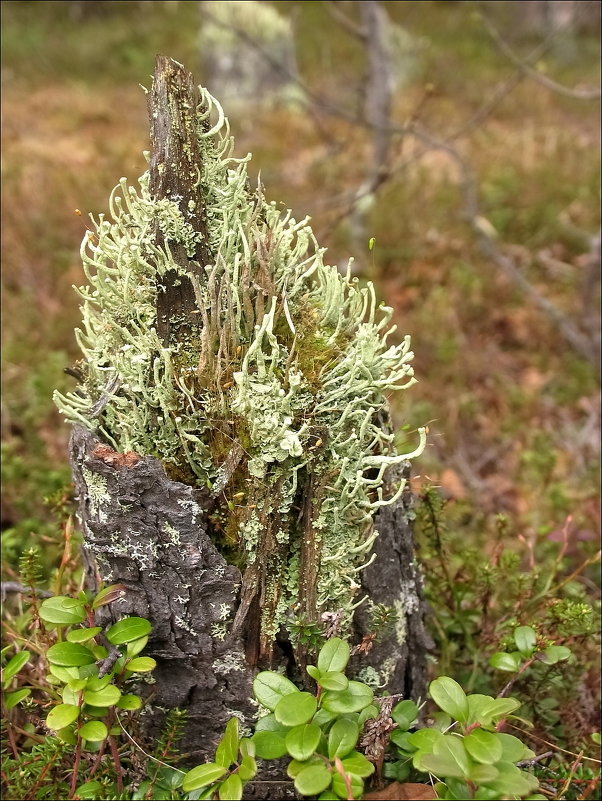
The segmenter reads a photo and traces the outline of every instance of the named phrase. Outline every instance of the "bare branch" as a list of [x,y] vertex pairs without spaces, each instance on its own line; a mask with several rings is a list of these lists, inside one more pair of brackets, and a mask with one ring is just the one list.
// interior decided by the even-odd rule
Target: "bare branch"
[[369,35],[365,25],[360,25],[342,11],[339,7],[339,3],[334,0],[324,0],[324,4],[328,12],[348,33],[364,42]]
[[584,100],[596,100],[601,98],[601,92],[600,88],[586,89],[569,88],[551,79],[531,66],[517,55],[505,40],[487,16],[481,12],[481,18],[485,28],[502,53],[524,74],[547,88],[561,95],[575,99]]

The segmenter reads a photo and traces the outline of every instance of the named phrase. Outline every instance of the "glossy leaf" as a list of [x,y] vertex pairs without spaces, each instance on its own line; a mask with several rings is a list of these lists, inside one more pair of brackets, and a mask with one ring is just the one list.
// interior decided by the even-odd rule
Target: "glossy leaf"
[[505,762],[500,762],[495,765],[498,772],[498,776],[496,780],[486,782],[487,787],[503,795],[503,797],[516,796],[524,796],[538,788],[539,782],[533,775],[519,769],[515,765]]
[[79,706],[68,704],[59,704],[51,709],[46,719],[46,725],[51,729],[56,731],[65,728],[75,721],[80,716],[80,710]]
[[312,723],[305,723],[291,729],[285,737],[285,743],[288,753],[295,759],[299,761],[304,761],[308,759],[313,755],[319,744],[322,734],[321,729],[316,725]]
[[281,699],[288,695],[299,692],[298,688],[289,680],[280,674],[270,671],[263,671],[256,676],[253,682],[253,689],[256,699],[264,706],[274,712],[276,706]]
[[115,645],[123,644],[137,640],[151,633],[151,623],[144,618],[136,617],[126,617],[111,626],[106,635],[109,642]]
[[103,785],[98,781],[90,781],[78,786],[75,791],[75,797],[79,799],[94,801],[102,796],[103,790]]
[[536,644],[536,632],[529,626],[520,626],[515,629],[513,636],[517,649],[523,657],[530,657],[534,652]]
[[99,707],[106,707],[115,705],[119,700],[121,696],[121,692],[117,686],[110,684],[96,692],[89,690],[84,691],[84,702],[92,706]]
[[46,655],[49,662],[60,666],[73,667],[95,663],[95,657],[91,650],[81,644],[65,642],[61,642],[54,645],[49,648]]
[[196,767],[186,773],[182,782],[182,790],[187,793],[214,783],[227,773],[227,768],[211,762]]
[[460,685],[454,680],[446,676],[435,679],[430,685],[429,688],[430,695],[439,707],[453,718],[462,723],[466,721],[468,716],[468,704],[466,695]]
[[419,750],[430,751],[434,749],[436,743],[445,736],[437,730],[427,728],[425,729],[420,729],[407,737],[407,742],[414,748]]
[[367,759],[364,755],[358,752],[353,752],[343,759],[342,760],[342,765],[347,773],[356,775],[365,778],[373,774],[375,770],[374,764]]
[[90,677],[87,681],[87,689],[92,691],[97,692],[105,688],[112,680],[113,676],[112,672],[102,677],[96,676]]
[[418,716],[418,707],[416,703],[410,700],[403,700],[394,706],[391,713],[392,718],[399,726],[403,730],[409,730]]
[[8,710],[13,708],[23,700],[29,696],[30,696],[32,691],[31,688],[23,688],[7,694],[4,697],[4,701]]
[[256,731],[253,735],[252,739],[256,749],[256,753],[259,758],[266,759],[277,759],[283,756],[287,753],[287,748],[284,735],[271,731]]
[[[348,794],[347,785],[343,777],[338,772],[334,772],[332,780],[332,788],[339,798],[346,799],[348,798]],[[353,774],[347,774],[351,785],[352,797],[355,799],[361,798],[364,789],[364,785],[363,781],[360,777]]]
[[349,660],[350,654],[350,648],[347,642],[337,637],[330,639],[325,643],[320,652],[318,657],[317,666],[321,673],[332,672],[340,672],[344,670]]
[[126,710],[136,710],[140,708],[142,704],[142,700],[139,696],[131,694],[121,695],[116,705],[118,708]]
[[512,735],[501,732],[496,735],[502,747],[502,752],[501,761],[513,763],[533,758],[536,754],[519,739]]
[[134,672],[138,673],[147,672],[154,670],[157,664],[155,660],[150,657],[135,657],[125,665],[125,669],[130,672]]
[[260,718],[255,725],[255,732],[266,731],[272,731],[279,732],[285,735],[289,728],[285,726],[277,721],[273,712]]
[[309,693],[305,692],[295,692],[297,693],[287,695],[280,699],[275,708],[274,713],[277,721],[287,726],[297,726],[310,721],[317,709],[317,701],[315,697]]
[[66,637],[67,641],[74,643],[83,643],[93,639],[96,635],[102,631],[102,627],[87,627],[85,628],[79,628],[68,631]]
[[22,669],[27,663],[31,655],[29,651],[25,650],[16,653],[2,669],[2,675],[3,685],[5,689],[8,687],[11,681]]
[[148,642],[148,636],[145,636],[127,643],[126,648],[126,656],[129,658],[136,656],[145,648]]
[[370,704],[358,713],[358,724],[361,728],[368,719],[373,719],[379,716],[380,710],[375,704]]
[[79,600],[63,596],[54,596],[43,601],[38,612],[42,620],[46,623],[56,625],[70,625],[80,623],[84,621],[86,617],[83,603]]
[[218,794],[220,801],[238,801],[242,798],[243,786],[240,776],[233,772],[225,781],[219,785]]
[[238,753],[239,729],[239,722],[236,717],[232,717],[227,723],[224,734],[217,747],[215,755],[215,761],[218,765],[222,765],[228,768],[237,761]]
[[313,679],[317,681],[321,674],[319,669],[315,666],[311,665],[306,666],[306,671]]
[[317,682],[323,689],[335,691],[339,691],[347,689],[349,682],[345,675],[341,672],[331,671],[332,672],[321,673],[317,681]]
[[334,723],[330,730],[328,737],[328,755],[331,760],[337,757],[345,757],[355,746],[359,736],[359,726],[352,721],[344,718],[341,718]]
[[498,734],[477,728],[464,737],[464,746],[471,757],[479,763],[490,765],[494,764],[502,758],[503,752],[503,747]]
[[497,652],[489,659],[489,665],[499,670],[507,672],[517,672],[521,664],[522,660],[520,653],[516,652],[509,653]]
[[238,773],[240,777],[243,781],[249,781],[257,774],[257,767],[256,762],[253,756],[243,756],[239,766]]
[[540,658],[545,664],[555,664],[560,661],[564,661],[569,659],[571,655],[571,650],[564,646],[557,646],[553,645],[546,648]]
[[80,737],[88,741],[97,742],[105,740],[108,735],[108,730],[106,725],[101,721],[89,721],[80,728],[79,733]]
[[350,681],[346,690],[338,692],[328,691],[323,694],[322,699],[322,707],[330,712],[341,714],[359,711],[372,703],[373,697],[373,690],[366,685],[360,682]]
[[296,790],[303,795],[309,796],[319,794],[331,785],[332,775],[323,763],[321,764],[312,764],[302,768],[297,774],[294,779],[294,785]]

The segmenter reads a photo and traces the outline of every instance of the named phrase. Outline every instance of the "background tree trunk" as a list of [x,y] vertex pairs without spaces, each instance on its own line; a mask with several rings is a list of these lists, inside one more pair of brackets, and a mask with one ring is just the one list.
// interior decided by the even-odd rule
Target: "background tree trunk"
[[[160,461],[133,453],[120,454],[79,426],[73,427],[69,454],[78,501],[88,586],[122,583],[126,590],[124,597],[103,611],[106,623],[127,614],[149,618],[153,628],[147,651],[158,663],[148,690],[149,707],[141,718],[144,735],[156,735],[165,709],[177,707],[187,710],[189,723],[181,746],[197,762],[211,755],[227,721],[233,714],[249,726],[257,709],[250,699],[255,668],[249,663],[242,633],[231,633],[225,622],[234,620],[242,603],[240,569],[226,562],[209,535],[208,518],[217,501],[207,492],[169,479]],[[414,557],[411,526],[411,495],[408,489],[396,504],[382,509],[377,518],[376,561],[362,573],[362,588],[371,601],[396,608],[399,619],[389,634],[369,651],[355,656],[353,667],[356,673],[368,667],[379,674],[383,690],[414,697],[425,694],[427,638],[424,631],[420,575]],[[190,75],[174,62],[159,57],[149,104],[152,140],[151,185],[156,199],[179,197],[184,210],[192,200],[195,214],[188,215],[198,231],[205,232],[202,210],[191,179],[198,153],[190,118],[199,103]],[[186,282],[170,290],[169,274],[156,311],[163,316],[162,333],[166,342],[191,335],[186,315],[192,308]],[[274,646],[271,666],[299,679],[294,650],[284,635]],[[360,640],[372,633],[368,604],[362,605],[356,614],[355,632]],[[208,258],[202,240],[194,260],[181,253],[180,264],[193,271]],[[396,478],[409,478],[409,463]],[[169,171],[158,168],[160,164],[170,164]]]

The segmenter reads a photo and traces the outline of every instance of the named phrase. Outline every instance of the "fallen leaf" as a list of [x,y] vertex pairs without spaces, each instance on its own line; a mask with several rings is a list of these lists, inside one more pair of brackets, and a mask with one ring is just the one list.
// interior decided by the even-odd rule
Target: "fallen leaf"
[[383,790],[377,791],[364,795],[365,801],[431,801],[437,799],[438,797],[432,786],[418,783],[407,783],[393,782],[385,787]]

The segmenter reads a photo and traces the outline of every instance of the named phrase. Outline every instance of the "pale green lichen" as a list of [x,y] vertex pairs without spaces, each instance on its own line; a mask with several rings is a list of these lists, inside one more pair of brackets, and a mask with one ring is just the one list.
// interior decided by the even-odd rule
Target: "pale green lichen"
[[[342,627],[350,622],[360,586],[359,572],[371,561],[375,512],[401,495],[403,481],[391,497],[383,496],[387,469],[422,453],[426,432],[420,428],[418,446],[409,453],[397,454],[386,421],[389,392],[410,387],[414,381],[409,337],[389,345],[391,309],[377,304],[374,289],[326,264],[306,218],[300,222],[248,187],[246,160],[232,159],[233,145],[221,107],[205,90],[200,90],[205,111],[197,123],[200,154],[199,185],[207,227],[206,246],[211,258],[192,279],[197,305],[191,336],[169,345],[157,335],[157,294],[167,271],[186,274],[174,260],[168,244],[159,248],[153,236],[158,225],[167,241],[182,243],[191,256],[199,238],[173,199],[156,201],[150,196],[148,174],[142,175],[137,191],[122,179],[110,199],[110,214],[93,221],[94,233],[83,240],[81,252],[88,285],[77,290],[83,299],[83,329],[76,331],[85,379],[77,392],[55,393],[56,403],[67,419],[96,432],[117,450],[155,456],[184,481],[209,488],[222,501],[223,517],[213,536],[237,552],[240,565],[248,568],[257,559],[270,577],[264,587],[263,632],[274,636],[286,619],[287,610],[302,601],[316,620],[326,611],[342,610]],[[299,576],[309,543],[314,547],[316,594],[310,602],[306,577]],[[85,473],[90,499],[99,514],[106,491],[99,476]],[[172,544],[177,544],[178,531],[166,523],[163,529]],[[143,567],[134,541],[127,537],[125,545]],[[195,501],[179,501],[187,510],[202,514]],[[216,109],[217,123],[207,132],[205,122]],[[308,507],[304,499],[310,486],[313,499]],[[214,624],[214,636],[221,636],[221,621]]]

